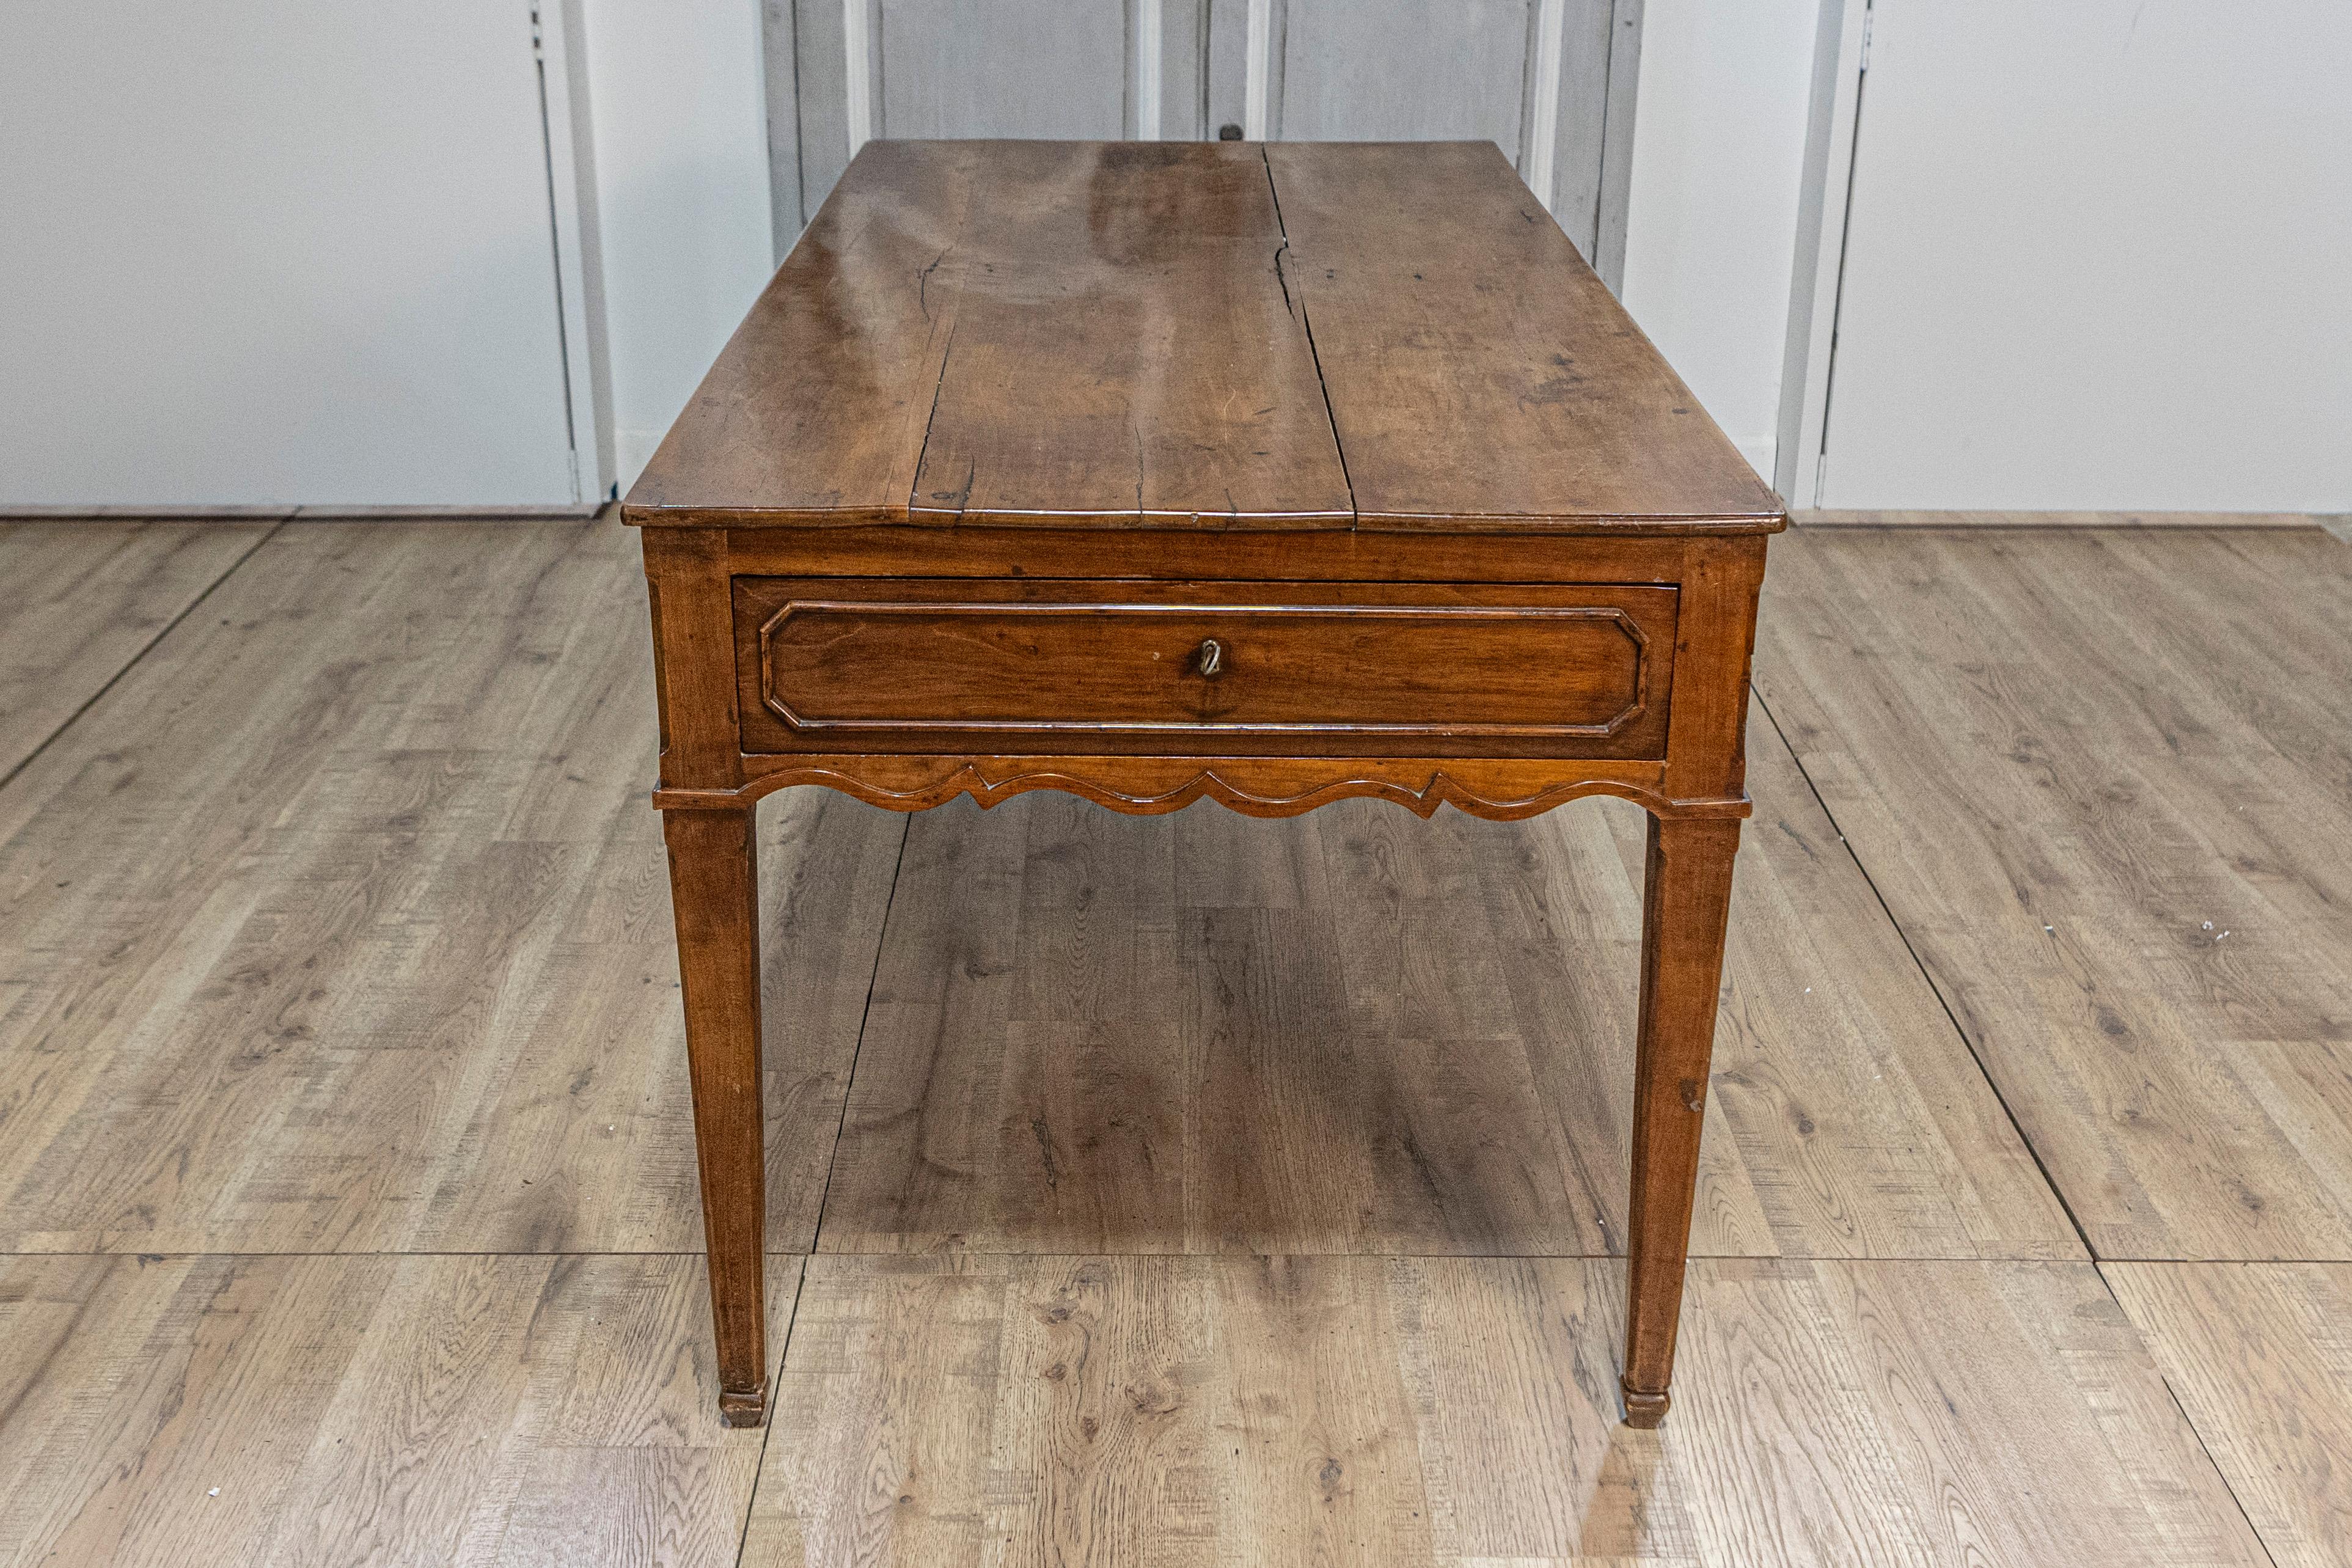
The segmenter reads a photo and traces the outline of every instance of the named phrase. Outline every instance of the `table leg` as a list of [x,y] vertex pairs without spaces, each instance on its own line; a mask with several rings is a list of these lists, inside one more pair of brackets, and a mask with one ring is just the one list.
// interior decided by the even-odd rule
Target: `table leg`
[[1647,847],[1633,1152],[1627,1351],[1622,1385],[1629,1426],[1656,1428],[1666,1415],[1719,985],[1734,861],[1740,825],[1737,819],[1661,820],[1651,818]]
[[763,1262],[765,1177],[763,1163],[758,894],[754,811],[744,809],[677,809],[663,813],[681,979],[719,1384],[719,1413],[730,1426],[756,1426],[765,1415]]

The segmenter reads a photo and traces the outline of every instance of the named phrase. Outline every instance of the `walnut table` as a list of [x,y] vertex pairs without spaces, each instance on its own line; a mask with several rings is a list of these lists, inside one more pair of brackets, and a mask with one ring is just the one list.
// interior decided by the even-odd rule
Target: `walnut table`
[[1056,788],[1131,814],[1173,811],[1202,798],[1269,817],[1356,795],[1517,819],[1592,793],[1625,796],[1650,812],[1633,1131],[1626,1419],[1654,1426],[1665,1413],[1744,777],[1743,726],[1759,584],[1781,510],[1490,144],[877,142],[865,147],[724,351],[625,501],[650,580],[665,813],[725,1419],[752,1425],[763,1415],[763,1172],[754,804],[782,786],[821,784],[899,811]]

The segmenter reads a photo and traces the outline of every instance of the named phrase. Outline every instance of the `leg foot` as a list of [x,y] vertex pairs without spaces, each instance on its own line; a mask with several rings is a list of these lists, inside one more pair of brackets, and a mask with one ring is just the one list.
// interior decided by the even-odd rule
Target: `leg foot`
[[1670,1405],[1669,1393],[1641,1391],[1620,1382],[1625,1407],[1625,1425],[1637,1429],[1655,1429],[1662,1426]]
[[723,1424],[733,1428],[757,1427],[762,1424],[766,1415],[765,1389],[761,1388],[749,1391],[722,1390],[719,1397],[719,1414]]

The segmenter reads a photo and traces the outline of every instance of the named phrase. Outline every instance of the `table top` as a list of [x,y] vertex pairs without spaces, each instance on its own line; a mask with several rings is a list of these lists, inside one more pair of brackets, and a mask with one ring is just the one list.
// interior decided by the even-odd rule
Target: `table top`
[[624,503],[626,521],[706,526],[875,525],[1750,532],[1780,528],[1783,510],[1491,143],[878,142],[866,145],[727,346]]

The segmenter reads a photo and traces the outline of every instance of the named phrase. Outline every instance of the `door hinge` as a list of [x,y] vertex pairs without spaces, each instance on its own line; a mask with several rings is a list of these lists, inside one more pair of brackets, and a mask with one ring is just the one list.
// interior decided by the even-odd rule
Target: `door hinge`
[[532,49],[535,60],[544,63],[544,50],[541,16],[540,6],[534,4],[530,8],[530,15]]
[[1874,20],[1874,7],[1866,4],[1864,11],[1864,24],[1860,51],[1860,71],[1865,73],[1869,67]]
[[1824,449],[1817,458],[1816,473],[1811,506],[1816,509],[1823,508],[1827,504],[1825,500],[1827,455]]

